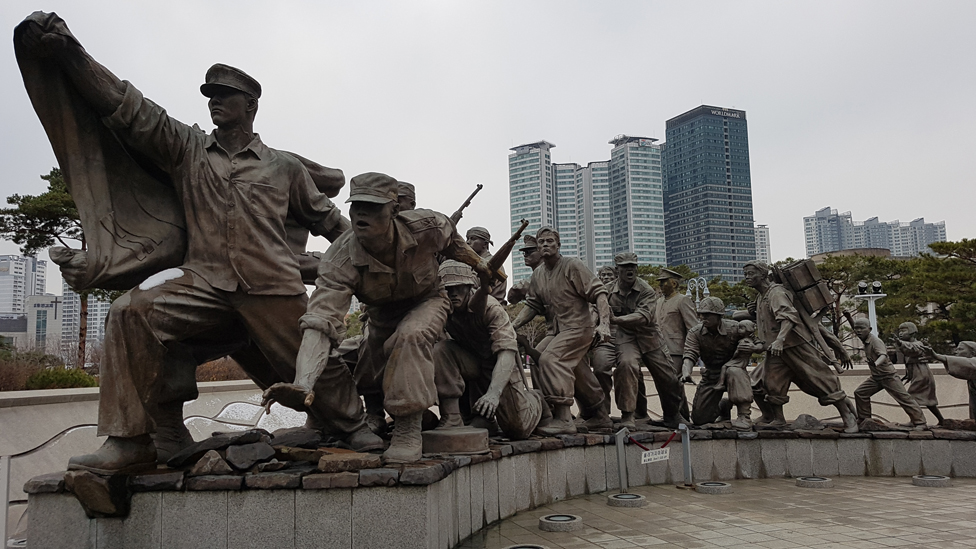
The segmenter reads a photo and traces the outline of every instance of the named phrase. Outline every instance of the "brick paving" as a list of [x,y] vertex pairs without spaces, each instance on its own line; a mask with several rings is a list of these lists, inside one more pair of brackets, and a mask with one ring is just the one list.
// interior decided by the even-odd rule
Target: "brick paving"
[[[913,486],[910,478],[834,477],[834,489],[798,488],[793,479],[733,480],[735,493],[728,495],[706,495],[668,485],[635,487],[630,491],[646,496],[649,505],[633,509],[609,507],[605,502],[609,492],[563,501],[518,514],[474,535],[458,547],[465,549],[500,549],[519,544],[534,544],[556,549],[656,547],[707,548],[720,547],[781,549],[805,547],[844,548],[923,547],[941,549],[976,546],[976,479],[954,479],[951,488],[924,488]],[[569,533],[551,533],[538,530],[538,517],[554,513],[569,513],[583,517],[584,529]]]

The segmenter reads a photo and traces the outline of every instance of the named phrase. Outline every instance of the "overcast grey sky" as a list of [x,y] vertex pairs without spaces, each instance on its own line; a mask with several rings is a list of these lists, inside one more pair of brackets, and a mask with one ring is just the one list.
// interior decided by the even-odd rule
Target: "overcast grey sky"
[[[26,95],[9,39],[14,26],[33,10],[56,11],[93,56],[183,121],[212,128],[199,86],[209,65],[219,61],[242,68],[263,83],[263,94],[255,127],[269,146],[291,150],[353,175],[376,170],[417,184],[419,205],[450,214],[479,182],[486,186],[459,225],[485,225],[500,244],[508,228],[507,155],[511,146],[543,139],[556,144],[553,161],[585,163],[609,158],[609,139],[620,133],[664,138],[664,121],[703,103],[747,110],[755,220],[770,225],[773,259],[804,256],[802,218],[825,206],[852,211],[855,218],[946,220],[949,240],[976,237],[972,161],[976,147],[976,2],[541,2],[303,2],[4,0],[0,6],[0,24],[9,37],[0,54],[0,195],[44,192],[40,176],[56,164],[52,151]],[[62,292],[56,268],[51,268],[49,292]],[[18,253],[15,244],[3,242],[0,253]]]

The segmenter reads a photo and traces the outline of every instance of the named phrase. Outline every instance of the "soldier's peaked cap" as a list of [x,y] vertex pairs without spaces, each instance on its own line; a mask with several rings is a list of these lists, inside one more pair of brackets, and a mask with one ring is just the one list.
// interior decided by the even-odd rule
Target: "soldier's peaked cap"
[[614,258],[614,262],[616,266],[629,265],[637,265],[639,264],[637,255],[632,252],[622,252],[617,254]]
[[350,195],[346,202],[369,202],[383,204],[398,201],[398,183],[396,179],[385,174],[373,172],[368,172],[353,177],[350,181]]
[[206,72],[205,83],[201,85],[200,90],[203,95],[207,97],[213,97],[220,87],[231,88],[243,92],[256,98],[260,98],[261,94],[261,85],[253,78],[241,70],[231,66],[219,63],[214,65]]
[[398,196],[404,196],[412,198],[416,198],[415,186],[409,182],[398,181]]
[[662,268],[659,275],[658,274],[657,280],[661,281],[662,280],[673,279],[681,281],[685,278],[680,274],[675,271],[666,268]]
[[538,246],[536,237],[531,235],[525,235],[523,239],[524,244],[522,248],[518,250],[522,252],[529,250],[535,250]]

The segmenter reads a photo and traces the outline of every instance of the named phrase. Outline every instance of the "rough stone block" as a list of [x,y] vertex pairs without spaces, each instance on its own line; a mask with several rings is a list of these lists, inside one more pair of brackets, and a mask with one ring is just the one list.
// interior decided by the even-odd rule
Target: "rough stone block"
[[789,475],[794,477],[801,476],[809,476],[813,475],[813,458],[811,445],[811,441],[803,438],[786,440],[787,462]]
[[546,465],[546,477],[545,477],[547,489],[553,501],[559,501],[567,498],[567,476],[566,453],[564,449],[548,451],[540,456],[545,459]]
[[295,491],[295,549],[315,549],[329,547],[351,547],[352,513],[352,489],[337,489],[333,490]]
[[507,458],[502,460],[485,463],[484,468],[484,503],[485,523],[490,524],[502,518],[507,518],[515,514],[516,510],[515,499],[515,478],[512,458]]
[[[711,442],[712,458],[712,480],[733,480],[736,476],[736,444],[735,440],[727,439],[715,439]],[[662,469],[651,464],[651,471]],[[662,479],[659,483],[655,477],[651,482],[655,484],[664,482]]]
[[762,471],[762,460],[760,442],[741,438],[744,433],[740,433],[740,437],[736,442],[737,467],[736,478],[745,479],[754,479],[759,478]]
[[317,464],[323,455],[335,453],[325,449],[310,449],[297,447],[283,446],[274,446],[275,452],[275,459],[282,461],[304,461]]
[[[789,475],[789,471],[786,440],[780,439],[767,439],[761,441],[761,456],[763,464],[763,476],[766,478],[781,478]],[[760,440],[764,433],[773,433],[776,431],[765,431],[760,433]]]
[[184,471],[172,471],[162,470],[158,473],[151,473],[131,476],[129,480],[129,487],[134,492],[169,491],[178,491],[182,490],[184,482]]
[[584,448],[586,492],[590,494],[602,492],[607,490],[607,477],[604,446],[600,445],[598,446],[588,446]]
[[737,433],[737,439],[742,440],[754,440],[758,438],[758,432],[750,431],[742,431]]
[[600,445],[604,445],[606,438],[606,436],[601,434],[584,434],[585,442],[586,446]]
[[578,445],[564,450],[567,478],[566,477],[567,497],[571,498],[586,494],[586,480],[585,469],[584,446]]
[[474,464],[470,468],[470,517],[472,532],[476,532],[485,526],[485,514],[484,473],[485,463]]
[[539,440],[523,440],[521,441],[514,441],[509,444],[512,450],[513,455],[517,455],[535,452],[539,451],[542,447],[542,442]]
[[908,433],[900,431],[879,431],[877,432],[870,432],[872,438],[880,440],[899,439],[908,439]]
[[318,469],[323,472],[328,473],[332,473],[373,468],[381,467],[382,461],[379,455],[363,453],[336,453],[323,455],[318,462]]
[[232,445],[241,445],[255,443],[267,438],[268,434],[264,431],[259,429],[253,429],[248,431],[218,434],[189,446],[171,457],[167,463],[170,467],[181,468],[197,462],[208,450],[221,450]]
[[300,474],[296,474],[285,472],[265,472],[245,475],[245,487],[252,489],[272,490],[287,489],[296,489],[300,487],[302,478]]
[[428,485],[439,481],[448,475],[448,467],[445,467],[443,462],[437,461],[427,461],[404,466],[400,474],[399,481],[401,484],[414,485]]
[[187,476],[194,477],[208,475],[223,475],[232,474],[233,470],[216,450],[208,450],[193,466],[187,473]]
[[689,433],[690,440],[708,440],[712,439],[712,431],[705,429],[691,429]]
[[81,504],[89,517],[124,517],[128,515],[130,507],[131,495],[127,485],[128,479],[123,475],[101,476],[88,471],[68,471],[64,477],[66,490],[72,492]]
[[64,491],[64,472],[57,472],[36,476],[27,481],[24,486],[23,491],[28,494],[55,493],[60,493]]
[[228,492],[227,511],[228,546],[237,549],[279,547],[294,547],[295,523],[295,490],[254,490],[256,491]]
[[326,473],[306,475],[302,479],[302,488],[308,490],[315,490],[337,488],[356,488],[359,484],[359,474],[355,472],[343,472],[339,473]]
[[603,446],[604,454],[604,459],[606,475],[606,489],[611,490],[620,488],[619,469],[618,465],[616,445],[607,444]]
[[795,430],[818,430],[823,429],[823,425],[820,420],[809,414],[799,414],[792,424],[792,428]]
[[539,441],[540,443],[540,450],[544,451],[548,451],[557,450],[563,448],[563,445],[561,440],[557,438],[546,438]]
[[942,429],[933,429],[932,432],[935,439],[954,440],[965,440],[972,441],[976,440],[976,432],[957,431]]
[[556,439],[557,438],[561,441],[564,448],[567,448],[586,445],[586,436],[582,434],[576,434],[574,435],[557,435]]
[[928,440],[921,443],[921,452],[922,470],[919,474],[930,475],[949,475],[952,470],[952,458],[950,441],[946,440]]
[[126,518],[100,519],[96,521],[97,537],[97,549],[119,549],[132,547],[145,548],[157,548],[162,549],[161,528],[161,517],[162,495],[158,492],[151,493],[140,493],[133,496],[130,513]]
[[896,476],[912,476],[921,474],[921,446],[922,442],[917,440],[892,440],[893,460],[894,470]]
[[243,485],[243,477],[236,475],[225,475],[223,476],[204,476],[187,478],[185,482],[186,490],[191,491],[232,491],[241,490]]
[[798,431],[797,433],[799,438],[812,439],[839,439],[841,434],[831,428],[818,431]]
[[251,444],[239,445],[234,445],[227,448],[225,452],[225,456],[227,463],[236,469],[241,470],[247,470],[257,463],[270,459],[275,455],[275,450],[267,442],[256,442]]
[[823,440],[811,439],[811,444],[813,459],[813,464],[814,474],[820,476],[835,476],[839,475],[839,470],[837,444],[837,440]]
[[869,442],[866,452],[867,474],[870,476],[893,476],[893,440],[874,439]]
[[362,469],[359,473],[359,482],[360,486],[392,486],[396,485],[399,475],[399,470],[391,468],[378,468],[374,469]]
[[73,495],[41,493],[29,496],[27,514],[31,549],[95,549],[97,531],[95,520],[89,519],[78,501]]
[[867,450],[870,443],[870,439],[862,438],[842,438],[837,441],[838,471],[840,475],[851,476],[864,476],[866,472]]
[[[428,549],[430,536],[437,537],[437,532],[430,532],[426,515],[427,511],[428,486],[397,486],[395,487],[378,487],[367,490],[354,490],[352,494],[352,505],[356,510],[352,517],[351,542],[348,546],[360,548],[376,548],[395,547],[405,549]],[[329,547],[321,543],[318,547]],[[446,483],[447,479],[437,485]],[[441,547],[449,547],[444,543]]]
[[799,433],[789,430],[765,430],[757,432],[757,439],[794,439],[799,437]]
[[201,547],[227,547],[228,535],[228,491],[215,491],[213,492],[162,492],[162,528],[161,532],[162,546],[168,549],[197,549]]
[[[712,432],[712,439],[737,439],[737,431],[730,429],[720,429]],[[657,438],[655,436],[655,441]]]
[[272,444],[276,447],[282,446],[296,448],[305,448],[315,450],[322,440],[322,436],[319,431],[302,426],[300,427],[278,429],[272,433]]
[[976,477],[976,442],[951,440],[950,443],[950,449],[952,457],[952,476],[961,477]]
[[908,434],[908,439],[913,440],[931,440],[935,438],[933,433],[930,431],[909,431]]
[[[508,458],[511,462],[514,478],[514,499],[516,512],[530,509],[532,505],[531,492],[531,484],[532,466],[530,463],[530,458],[531,454],[521,454]],[[499,496],[499,501],[502,505],[502,495],[500,491]],[[501,475],[501,462],[499,462],[499,472]]]

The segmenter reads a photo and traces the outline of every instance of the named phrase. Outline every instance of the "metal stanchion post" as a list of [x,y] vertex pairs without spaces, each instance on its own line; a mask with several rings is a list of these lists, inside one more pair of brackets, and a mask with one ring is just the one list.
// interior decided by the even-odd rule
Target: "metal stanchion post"
[[679,431],[681,431],[683,455],[684,480],[684,484],[687,488],[693,486],[693,474],[690,453],[690,434],[687,424],[681,423],[678,427]]
[[629,432],[626,428],[621,428],[615,435],[619,475],[620,493],[626,493],[628,489],[628,483],[626,465],[626,461],[624,441]]

